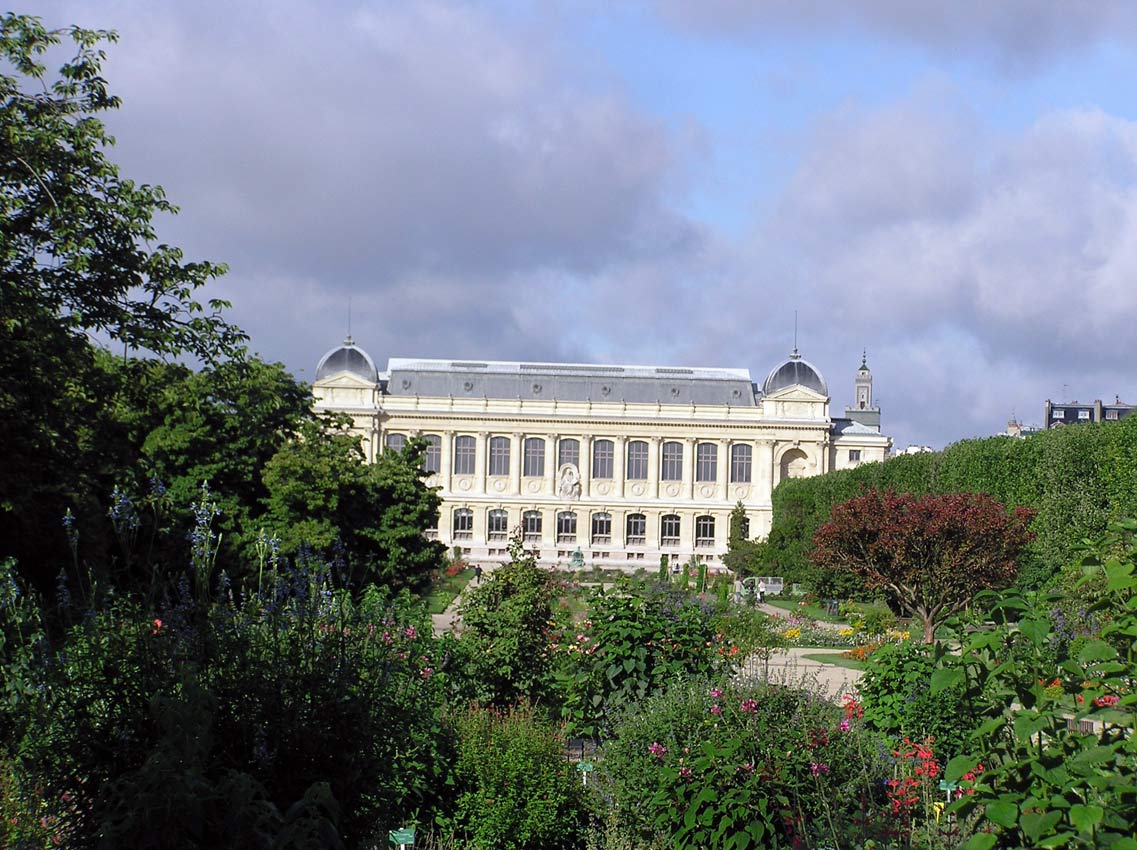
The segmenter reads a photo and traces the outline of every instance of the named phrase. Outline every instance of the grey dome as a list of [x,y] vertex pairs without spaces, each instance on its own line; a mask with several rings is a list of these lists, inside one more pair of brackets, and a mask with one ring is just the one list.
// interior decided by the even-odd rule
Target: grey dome
[[763,394],[768,395],[790,386],[799,385],[814,391],[824,396],[829,396],[826,382],[819,370],[807,361],[802,359],[795,348],[788,359],[774,367],[767,377],[763,385]]
[[325,354],[317,366],[315,380],[322,381],[341,373],[347,373],[372,383],[378,383],[377,369],[369,355],[362,349],[356,346],[350,334],[341,346],[333,349]]

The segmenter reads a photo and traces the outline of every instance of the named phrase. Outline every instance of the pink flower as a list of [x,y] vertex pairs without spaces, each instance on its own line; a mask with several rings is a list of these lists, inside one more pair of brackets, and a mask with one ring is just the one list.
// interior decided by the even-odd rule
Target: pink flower
[[716,687],[711,689],[709,693],[710,696],[715,699],[722,697],[723,693],[722,689]]
[[840,721],[839,727],[840,731],[845,732],[849,731],[850,727],[850,723],[847,718]]
[[721,715],[722,709],[720,705],[716,703],[716,704],[712,705],[710,709],[710,713],[717,715]]
[[681,767],[679,771],[679,777],[689,782],[692,775],[692,771],[687,767]]
[[426,679],[430,677],[433,673],[433,669],[430,667],[424,667],[421,673],[422,678]]
[[647,749],[651,755],[658,759],[662,759],[667,752],[667,748],[657,742],[653,742]]
[[417,636],[417,630],[413,625],[408,627],[404,630],[403,635],[408,639],[415,639]]
[[829,773],[830,769],[828,765],[823,763],[812,762],[810,766],[811,773],[814,777],[824,773]]
[[756,700],[752,699],[746,699],[741,702],[740,709],[743,713],[752,714],[756,714],[758,709],[758,704]]
[[152,634],[157,634],[162,627],[163,627],[163,623],[161,619],[155,618],[153,621],[153,625]]

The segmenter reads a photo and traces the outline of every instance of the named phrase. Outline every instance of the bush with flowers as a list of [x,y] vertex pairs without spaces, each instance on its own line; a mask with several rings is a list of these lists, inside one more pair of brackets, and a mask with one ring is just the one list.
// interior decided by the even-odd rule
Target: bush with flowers
[[600,788],[612,800],[606,825],[609,844],[645,847],[653,842],[675,848],[723,848],[815,846],[849,846],[886,835],[890,829],[886,793],[890,757],[886,748],[862,727],[859,705],[850,697],[840,706],[808,690],[765,684],[743,687],[704,681],[680,683],[627,712],[601,750]]

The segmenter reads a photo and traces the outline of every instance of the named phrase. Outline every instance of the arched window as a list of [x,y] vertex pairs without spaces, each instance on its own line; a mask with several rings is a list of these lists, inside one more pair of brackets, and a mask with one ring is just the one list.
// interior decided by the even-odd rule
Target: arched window
[[579,468],[579,463],[580,445],[578,440],[574,439],[560,439],[558,446],[558,467],[570,464]]
[[661,469],[661,480],[668,481],[682,481],[683,447],[680,442],[665,442],[662,446]]
[[750,483],[752,467],[752,446],[745,444],[734,444],[731,449],[731,483]]
[[426,451],[424,456],[423,469],[428,474],[434,474],[440,472],[441,458],[441,436],[427,433],[423,438],[427,445]]
[[489,463],[488,474],[492,476],[505,476],[509,474],[510,458],[510,443],[508,438],[499,436],[491,438],[489,442]]
[[464,435],[455,437],[454,444],[454,450],[453,471],[455,475],[473,475],[475,471],[476,440],[473,436]]
[[540,542],[542,533],[542,515],[540,511],[533,510],[524,512],[523,517],[523,532],[525,542],[530,543]]
[[489,541],[503,541],[507,539],[509,531],[508,524],[508,512],[503,509],[491,509],[487,515],[487,536]]
[[591,527],[591,542],[594,544],[607,544],[611,542],[611,513],[601,512],[592,514]]
[[626,476],[627,480],[646,480],[648,476],[648,457],[649,447],[646,441],[630,441],[627,445],[627,453]]
[[646,541],[646,518],[644,514],[638,513],[628,514],[626,521],[626,545],[643,545]]
[[712,443],[699,443],[696,448],[696,482],[714,482],[717,478],[717,446]]
[[667,515],[663,515],[660,520],[660,540],[661,546],[668,547],[678,546],[680,541],[680,518],[678,515],[671,514]]
[[545,440],[541,438],[526,438],[524,442],[523,463],[523,475],[530,477],[542,477],[544,473]]
[[458,508],[453,511],[452,528],[452,538],[456,540],[473,538],[473,514],[472,510],[464,508]]
[[695,547],[712,547],[714,544],[715,528],[715,521],[714,517],[707,515],[696,517],[695,524]]
[[406,434],[388,433],[385,438],[385,446],[387,450],[394,452],[398,452],[402,450],[406,443]]
[[797,448],[793,448],[786,452],[782,457],[780,464],[780,476],[779,481],[791,478],[796,478],[805,477],[807,473],[807,467],[808,461],[805,452]]
[[557,513],[557,543],[574,543],[576,540],[577,528],[577,517],[575,513],[568,511]]
[[593,452],[592,475],[593,479],[613,479],[614,443],[610,440],[600,439],[593,442]]

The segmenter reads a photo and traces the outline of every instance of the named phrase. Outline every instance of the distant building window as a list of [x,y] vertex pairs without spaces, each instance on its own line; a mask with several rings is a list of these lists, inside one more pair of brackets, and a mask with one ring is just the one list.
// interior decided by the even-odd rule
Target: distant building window
[[572,543],[576,541],[577,527],[577,517],[575,513],[571,512],[561,512],[557,514],[557,543]]
[[593,545],[610,543],[611,539],[611,513],[592,513],[591,530],[591,540]]
[[1119,411],[1115,409],[1109,409],[1105,411],[1105,420],[1113,420],[1115,421],[1119,419]]
[[575,439],[563,439],[559,441],[558,454],[558,466],[562,466],[570,464],[579,468],[579,441]]
[[508,512],[503,509],[493,509],[488,512],[487,519],[487,533],[489,541],[499,541],[506,540],[508,536]]
[[542,515],[540,511],[526,511],[523,515],[523,529],[524,539],[526,543],[540,542],[542,531]]
[[453,471],[455,475],[473,475],[475,471],[475,464],[476,442],[474,436],[456,436],[454,443],[454,452]]
[[715,482],[717,477],[717,445],[710,443],[699,443],[696,448],[696,482]]
[[592,478],[597,479],[613,479],[614,443],[610,440],[601,440],[594,441],[593,449]]
[[1087,409],[1078,410],[1078,420],[1089,420],[1091,417],[1091,411]]
[[848,460],[852,463],[860,462],[861,458],[861,450],[857,449],[856,450],[850,449],[848,455]]
[[750,483],[752,472],[752,446],[743,444],[733,445],[731,451],[731,483]]
[[427,445],[426,451],[424,457],[423,469],[428,474],[434,474],[439,472],[441,467],[441,439],[440,435],[428,434],[423,438]]
[[1054,408],[1052,411],[1052,419],[1064,419],[1065,415],[1064,409],[1060,408]]
[[523,475],[530,477],[540,477],[544,475],[544,465],[545,443],[544,439],[538,438],[527,438],[524,443],[524,456]]
[[660,538],[661,546],[678,546],[680,541],[680,520],[679,515],[662,515],[660,522]]
[[626,526],[626,545],[643,545],[646,541],[646,518],[644,514],[637,513],[627,515]]
[[473,515],[472,510],[461,508],[453,510],[452,536],[454,540],[469,539],[472,537],[473,529]]
[[385,446],[387,450],[394,452],[402,451],[406,443],[406,436],[402,434],[388,433],[385,439]]
[[661,472],[661,480],[668,481],[677,481],[682,480],[683,446],[678,442],[665,442],[662,447]]
[[509,474],[510,456],[510,443],[507,437],[492,437],[489,442],[489,465],[488,474],[492,476],[505,476]]
[[695,547],[710,547],[714,545],[715,527],[715,519],[711,516],[698,516],[695,521]]
[[648,476],[648,457],[649,447],[646,441],[632,441],[627,444],[627,480],[646,480]]

